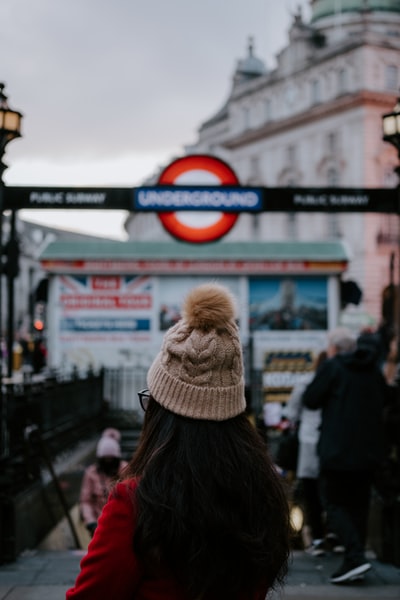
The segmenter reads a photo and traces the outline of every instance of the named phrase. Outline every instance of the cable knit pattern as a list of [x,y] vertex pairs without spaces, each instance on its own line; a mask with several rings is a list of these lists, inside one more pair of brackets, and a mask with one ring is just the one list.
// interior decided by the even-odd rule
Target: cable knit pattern
[[150,392],[155,399],[168,410],[187,417],[214,420],[223,420],[231,418],[245,410],[242,350],[237,326],[235,322],[235,303],[233,297],[227,289],[217,284],[206,284],[193,289],[186,298],[183,308],[183,318],[166,333],[161,350],[150,368],[147,379]]

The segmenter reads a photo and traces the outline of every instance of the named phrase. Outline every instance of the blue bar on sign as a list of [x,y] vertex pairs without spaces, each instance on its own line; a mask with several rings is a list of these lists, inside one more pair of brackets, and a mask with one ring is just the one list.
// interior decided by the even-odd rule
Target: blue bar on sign
[[257,188],[225,186],[163,186],[147,186],[136,188],[134,192],[134,210],[165,211],[192,210],[232,212],[257,211],[262,210],[262,188]]
[[136,331],[150,331],[150,319],[119,318],[117,317],[82,317],[68,318],[61,319],[60,324],[60,330],[64,332],[97,332],[124,332],[126,333]]

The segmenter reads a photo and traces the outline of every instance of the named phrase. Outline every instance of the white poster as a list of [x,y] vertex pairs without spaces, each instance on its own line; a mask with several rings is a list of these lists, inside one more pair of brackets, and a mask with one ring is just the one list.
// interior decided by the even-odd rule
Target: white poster
[[57,317],[54,321],[55,335],[57,342],[57,358],[63,367],[76,365],[80,369],[90,365],[96,368],[103,366],[120,366],[126,364],[137,364],[145,359],[146,352],[142,351],[152,342],[153,305],[153,278],[149,276],[122,275],[60,275],[54,279],[55,291],[53,296],[57,305]]

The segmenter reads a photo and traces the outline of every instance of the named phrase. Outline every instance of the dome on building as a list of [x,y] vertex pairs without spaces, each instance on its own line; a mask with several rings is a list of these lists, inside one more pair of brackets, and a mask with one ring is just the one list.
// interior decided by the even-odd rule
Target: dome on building
[[385,12],[391,12],[400,13],[400,0],[338,0],[311,0],[312,16],[310,21],[314,23],[320,19],[336,15],[339,12],[343,13],[354,12],[374,11]]
[[254,41],[250,36],[248,44],[248,54],[246,58],[239,60],[237,66],[235,75],[241,79],[250,79],[262,75],[266,73],[266,68],[264,63],[261,59],[257,58],[254,54]]

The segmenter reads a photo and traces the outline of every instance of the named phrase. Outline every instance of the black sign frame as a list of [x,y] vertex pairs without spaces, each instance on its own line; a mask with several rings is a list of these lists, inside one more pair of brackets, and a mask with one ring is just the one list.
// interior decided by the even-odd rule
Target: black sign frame
[[[260,208],[248,210],[242,208],[238,210],[216,209],[225,212],[355,212],[389,213],[400,214],[400,188],[342,188],[326,187],[322,188],[278,187],[253,187],[235,186],[244,190],[255,191],[261,195],[262,202]],[[38,209],[75,209],[124,210],[132,212],[143,212],[148,210],[135,205],[135,194],[142,189],[149,190],[151,186],[131,188],[73,187],[20,187],[6,186],[3,190],[3,210]],[[151,209],[155,212],[164,212],[180,210],[194,210],[191,206],[177,208],[172,205]],[[184,189],[201,191],[203,186],[175,186],[180,192]],[[220,186],[207,186],[207,190],[213,189],[218,190]],[[210,207],[203,207],[195,210],[210,210]],[[164,186],[158,185],[153,188],[158,189]]]

